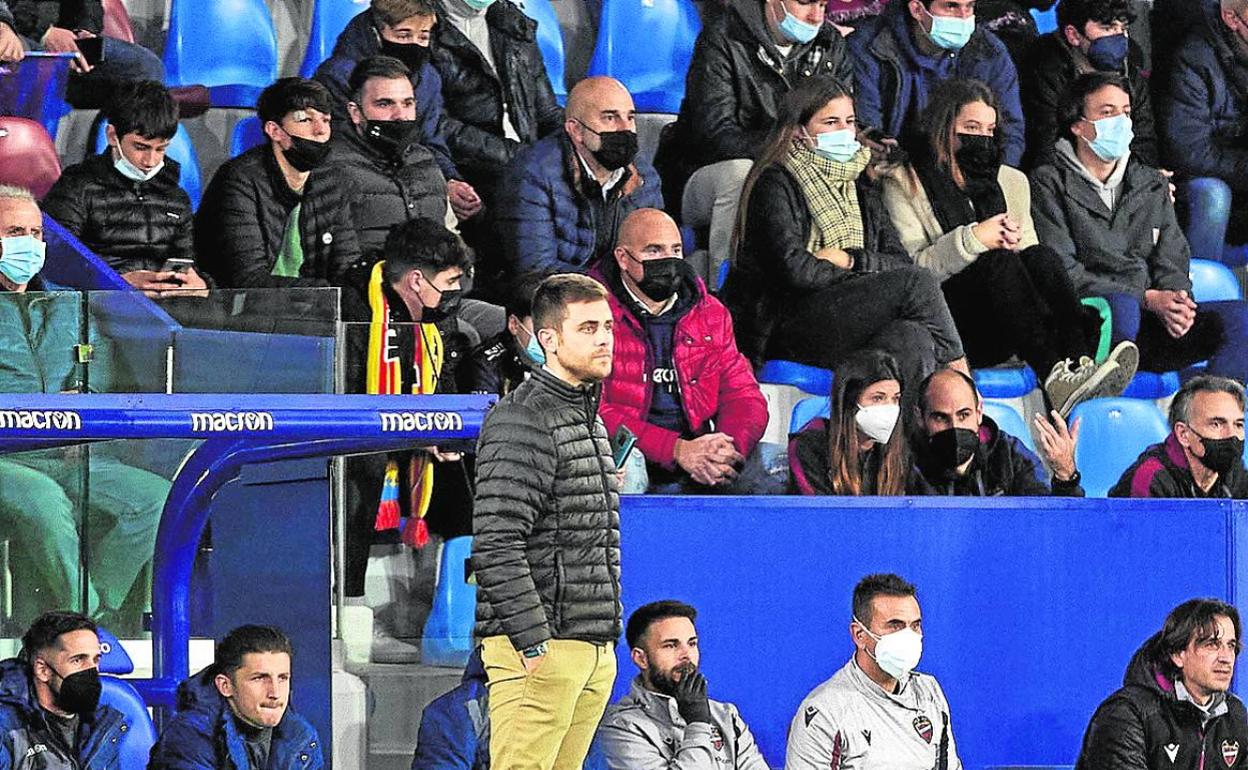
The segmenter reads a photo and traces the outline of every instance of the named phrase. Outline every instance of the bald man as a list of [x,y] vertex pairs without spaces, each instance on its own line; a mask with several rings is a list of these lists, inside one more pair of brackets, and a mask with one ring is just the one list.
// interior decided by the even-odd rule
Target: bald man
[[608,287],[614,320],[615,356],[612,372],[605,382],[599,411],[611,435],[622,425],[638,437],[635,453],[624,465],[627,470],[623,492],[761,494],[782,492],[783,482],[770,486],[756,447],[768,423],[767,407],[748,361],[737,349],[729,313],[684,260],[679,230],[671,217],[655,208],[642,208],[626,216],[612,255],[590,273]]
[[592,77],[579,82],[569,95],[563,131],[534,143],[515,157],[500,189],[496,213],[506,271],[512,276],[530,273],[547,275],[562,272],[586,273],[614,248],[619,225],[630,212],[644,207],[663,208],[663,200],[657,175],[648,161],[637,159],[638,146],[632,97],[623,85],[610,77]]
[[1008,434],[983,412],[983,401],[972,379],[962,372],[947,368],[935,371],[920,385],[920,436],[915,447],[918,468],[930,489],[927,494],[954,496],[1084,496],[1075,462],[1075,449],[1078,438],[1078,422],[1069,428],[1055,409],[1048,419],[1037,413],[1034,419],[1040,450],[1053,474],[1049,481],[1039,460],[1018,438]]

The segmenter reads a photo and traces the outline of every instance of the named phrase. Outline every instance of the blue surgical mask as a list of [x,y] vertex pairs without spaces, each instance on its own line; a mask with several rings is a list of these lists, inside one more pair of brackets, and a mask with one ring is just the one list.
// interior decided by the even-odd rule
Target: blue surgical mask
[[129,180],[136,182],[147,182],[156,176],[163,168],[165,164],[163,160],[148,172],[142,170],[129,161],[121,150],[119,144],[111,147],[115,153],[114,168]]
[[1124,33],[1102,37],[1091,41],[1087,55],[1090,62],[1098,71],[1120,71],[1128,53],[1128,38]]
[[27,284],[42,268],[45,262],[46,244],[32,235],[23,235],[0,238],[0,273],[13,283],[20,285]]
[[785,15],[778,23],[778,27],[786,39],[798,44],[808,43],[816,37],[823,24],[810,24],[802,21],[793,15],[781,4],[781,9]]
[[822,156],[831,160],[843,163],[852,159],[861,150],[861,145],[856,138],[856,132],[851,129],[842,129],[814,135],[815,147],[815,152]]
[[537,366],[541,366],[545,364],[546,356],[537,338],[534,330],[530,327],[522,327],[529,335],[529,339],[525,347],[525,353]]
[[925,7],[925,11],[932,20],[932,27],[928,35],[932,42],[945,50],[956,51],[964,47],[972,35],[975,29],[975,19],[974,15],[964,18],[932,15]]
[[1089,146],[1098,157],[1107,162],[1119,160],[1126,155],[1134,138],[1132,121],[1129,115],[1125,114],[1094,120],[1082,119],[1094,125],[1096,132],[1096,138],[1088,142]]
[[484,11],[496,1],[494,0],[463,0],[463,2],[471,8],[477,11]]

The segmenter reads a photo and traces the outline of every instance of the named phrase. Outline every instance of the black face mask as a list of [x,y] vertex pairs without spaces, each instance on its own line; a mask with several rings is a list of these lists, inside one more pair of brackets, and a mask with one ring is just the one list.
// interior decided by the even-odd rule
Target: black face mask
[[397,59],[407,66],[412,75],[416,75],[430,58],[430,47],[414,43],[399,43],[380,38],[380,51],[381,55],[389,56]]
[[1200,462],[1209,469],[1221,476],[1228,474],[1241,460],[1244,448],[1244,441],[1234,436],[1220,439],[1206,438],[1200,435],[1205,451],[1204,456],[1200,458]]
[[363,135],[366,143],[385,157],[396,159],[400,158],[416,139],[419,128],[418,120],[368,120],[363,127]]
[[996,180],[1002,160],[1000,144],[995,136],[972,135],[959,133],[957,136],[960,146],[954,155],[958,165],[967,178]]
[[290,148],[283,151],[283,155],[293,168],[301,172],[310,172],[320,165],[328,155],[331,149],[329,143],[291,135],[287,134],[293,143]]
[[437,306],[433,307],[425,306],[422,312],[421,323],[439,323],[456,314],[462,301],[462,289],[448,289],[440,291],[431,284],[431,288],[440,293],[440,300]]
[[951,472],[972,458],[979,445],[979,437],[976,431],[964,428],[949,428],[929,436],[925,457],[926,464],[934,470]]
[[625,167],[632,163],[638,152],[639,146],[636,132],[626,130],[606,132],[598,132],[586,126],[583,122],[579,121],[584,129],[597,135],[600,139],[600,149],[591,151],[592,156],[607,170],[614,171]]
[[679,257],[668,257],[643,261],[638,259],[630,252],[626,250],[628,256],[642,266],[643,276],[637,283],[638,288],[649,298],[655,301],[665,301],[673,295],[684,277],[685,261]]
[[[101,690],[100,676],[98,668],[89,668],[74,673],[62,678],[60,689],[54,693],[54,702],[57,708],[65,712],[81,716],[93,715],[98,706]],[[54,673],[60,674],[53,669]]]

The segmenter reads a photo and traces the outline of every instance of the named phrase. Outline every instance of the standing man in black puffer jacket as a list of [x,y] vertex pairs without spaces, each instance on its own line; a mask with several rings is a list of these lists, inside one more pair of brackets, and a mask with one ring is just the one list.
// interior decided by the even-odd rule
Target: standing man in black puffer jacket
[[478,581],[477,636],[482,639],[482,657],[488,680],[491,769],[529,768],[572,770],[581,767],[608,700],[617,669],[613,647],[621,631],[618,481],[606,429],[597,414],[602,382],[611,372],[613,348],[612,316],[605,287],[587,276],[558,273],[539,284],[532,302],[533,322],[546,364],[496,405],[483,424],[478,449],[472,564]]
[[1130,661],[1122,687],[1098,707],[1087,730],[1075,770],[1197,770],[1204,767],[1237,770],[1248,762],[1248,714],[1241,699],[1228,692],[1243,639],[1238,609],[1217,599],[1191,599],[1170,611],[1161,630],[1148,639]]

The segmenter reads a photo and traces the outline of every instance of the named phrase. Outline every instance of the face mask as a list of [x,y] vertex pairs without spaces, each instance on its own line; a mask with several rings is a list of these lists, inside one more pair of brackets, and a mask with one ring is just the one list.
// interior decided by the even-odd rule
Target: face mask
[[382,38],[380,50],[381,55],[389,56],[397,59],[405,64],[413,75],[419,72],[430,57],[430,47],[414,43],[399,43]]
[[1244,449],[1244,440],[1234,436],[1220,439],[1206,438],[1197,434],[1200,437],[1205,451],[1204,457],[1199,458],[1201,463],[1209,469],[1222,476],[1228,473],[1241,462]]
[[614,171],[629,165],[635,158],[639,148],[637,134],[633,131],[626,130],[606,132],[597,132],[578,120],[584,129],[597,135],[600,140],[600,149],[590,151],[599,164],[609,171]]
[[419,123],[416,119],[408,120],[369,120],[364,124],[363,133],[365,141],[374,149],[384,156],[391,158],[398,158],[402,156],[415,140],[416,135],[419,130]]
[[907,628],[881,636],[874,635],[859,619],[854,618],[869,636],[877,641],[875,653],[871,656],[885,673],[897,680],[904,680],[917,665],[922,655],[922,636],[911,628]]
[[682,278],[682,269],[685,263],[682,257],[668,257],[643,261],[638,259],[626,250],[626,254],[634,261],[642,266],[643,276],[641,280],[637,282],[638,288],[649,298],[656,301],[664,301],[671,297],[675,292]]
[[[60,689],[54,695],[54,702],[57,708],[65,712],[81,716],[93,715],[98,706],[101,690],[101,685],[98,668],[89,668],[74,673],[62,678]],[[54,673],[60,674],[53,669]]]
[[165,164],[163,160],[149,171],[145,172],[127,159],[118,144],[113,146],[116,153],[114,168],[126,178],[135,182],[146,182],[151,180],[163,169]]
[[813,137],[815,144],[815,152],[828,159],[838,162],[845,163],[852,159],[861,149],[861,143],[857,140],[855,131],[851,129],[844,129],[820,133]]
[[979,445],[978,432],[964,428],[949,428],[936,433],[929,437],[927,451],[927,459],[937,470],[952,471],[971,459]]
[[421,323],[438,323],[456,314],[462,299],[462,290],[457,288],[440,290],[430,283],[430,287],[441,296],[439,302],[435,307],[425,306],[422,312]]
[[1087,54],[1088,59],[1097,70],[1104,71],[1120,71],[1128,53],[1128,38],[1124,33],[1102,37],[1091,41]]
[[300,172],[310,172],[321,164],[330,152],[330,146],[328,142],[322,142],[288,134],[292,143],[290,148],[283,151],[283,155],[293,168]]
[[471,8],[477,11],[482,11],[488,9],[493,4],[495,0],[463,0],[464,3]]
[[47,244],[31,235],[0,238],[0,273],[13,283],[20,285],[27,284],[44,267]]
[[880,404],[859,407],[855,417],[855,422],[859,430],[865,435],[881,444],[887,443],[890,439],[898,422],[900,413],[900,406],[896,404]]
[[1097,136],[1088,143],[1093,152],[1102,160],[1108,162],[1115,161],[1126,155],[1134,138],[1133,127],[1131,118],[1125,114],[1118,115],[1093,121],[1083,118],[1095,127]]
[[925,7],[926,12],[932,20],[932,27],[928,35],[932,42],[944,50],[957,51],[964,47],[969,40],[975,28],[975,17],[960,18],[932,15]]
[[1002,155],[999,144],[995,136],[963,134],[959,133],[957,137],[960,146],[954,155],[958,165],[965,176],[982,179],[996,179],[1001,165]]
[[778,22],[778,28],[786,39],[798,44],[808,43],[816,37],[823,24],[811,24],[804,22],[793,15],[781,3],[781,9],[784,13],[784,17]]
[[525,347],[525,352],[529,359],[538,366],[544,365],[546,360],[546,356],[536,336],[535,330],[530,327],[522,327],[530,335]]

